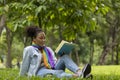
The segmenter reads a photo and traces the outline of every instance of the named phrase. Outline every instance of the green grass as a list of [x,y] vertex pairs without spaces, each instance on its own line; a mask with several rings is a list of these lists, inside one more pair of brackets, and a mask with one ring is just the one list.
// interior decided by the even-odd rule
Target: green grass
[[[120,80],[120,66],[110,65],[112,66],[92,66],[92,72],[91,72],[93,75],[93,80]],[[5,69],[0,69],[0,80],[57,80],[59,79],[57,78],[52,76],[48,76],[44,78],[36,77],[30,77],[32,78],[24,77],[18,77],[19,70],[17,69],[7,69],[3,68]],[[58,80],[89,80],[91,79],[85,79],[75,78],[65,79],[67,78],[62,78]]]
[[94,80],[120,80],[120,66],[111,65],[109,66],[92,66],[92,70],[93,68],[92,73],[94,76]]

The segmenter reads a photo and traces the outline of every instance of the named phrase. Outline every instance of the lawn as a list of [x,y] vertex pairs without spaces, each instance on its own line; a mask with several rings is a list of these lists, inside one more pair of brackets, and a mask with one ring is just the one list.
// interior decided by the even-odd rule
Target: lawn
[[[120,66],[112,65],[108,66],[92,66],[92,68],[93,80],[120,80]],[[18,77],[19,70],[17,69],[10,69],[0,68],[0,80],[57,80],[59,79],[57,78],[52,76],[48,76],[44,78],[36,77],[30,77],[32,78],[24,77]],[[89,80],[91,79],[83,79],[77,78],[73,78],[65,79],[67,78],[63,78],[58,80]]]
[[92,73],[94,76],[94,80],[120,80],[120,71],[119,73],[120,69],[120,65],[118,66],[114,65],[111,65],[107,66],[92,66],[92,70],[93,68]]

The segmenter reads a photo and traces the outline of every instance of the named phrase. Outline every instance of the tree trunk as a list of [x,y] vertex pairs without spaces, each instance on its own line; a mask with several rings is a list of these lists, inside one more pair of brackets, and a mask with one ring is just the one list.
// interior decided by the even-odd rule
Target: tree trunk
[[[75,59],[77,65],[80,65],[80,59],[78,54],[78,50],[76,49],[74,50],[75,54],[74,60]],[[78,37],[78,34],[76,32],[76,38],[73,40],[74,41],[72,42],[77,44],[78,40],[79,41],[77,37]],[[74,55],[73,53],[72,55]]]
[[42,16],[40,12],[38,15],[38,23],[40,28],[42,29]]
[[112,54],[112,59],[111,60],[113,65],[114,60],[113,59],[114,55],[114,51],[113,51],[115,47],[116,43],[115,41],[117,41],[115,39],[116,37],[113,38],[112,36],[112,43],[109,36],[109,39],[107,43],[107,45],[104,45],[102,53],[99,59],[98,65],[99,64],[104,64],[106,55],[111,52]]
[[10,30],[6,27],[6,34],[7,46],[7,56],[6,67],[8,68],[12,68],[12,65],[11,60],[12,62],[11,57],[11,50],[12,42],[12,38]]
[[6,20],[5,15],[1,15],[0,26],[0,36],[2,32],[2,31],[6,24]]
[[89,63],[92,64],[93,62],[93,57],[94,53],[93,55],[94,51],[94,43],[93,40],[90,44],[90,59]]
[[59,34],[59,37],[60,41],[63,40],[62,32],[62,28],[60,24],[59,26],[59,30],[58,28],[59,32],[58,30]]
[[113,65],[114,61],[114,49],[117,44],[118,37],[117,36],[119,35],[117,35],[119,32],[119,16],[115,16],[115,18],[111,24],[108,20],[108,23],[110,23],[109,34],[107,42],[108,45],[106,46],[105,47],[103,50],[102,54],[99,60],[99,64],[103,64],[105,60],[105,56],[111,51],[112,55],[111,58],[111,62]]
[[116,45],[116,63],[118,66],[119,62],[119,45]]
[[78,51],[75,51],[76,59],[75,57],[77,65],[80,65],[79,54],[78,56]]
[[103,63],[104,65],[105,58],[107,54],[109,51],[109,47],[105,45],[102,52],[101,56],[100,56],[98,64],[102,65]]
[[116,32],[115,28],[116,30],[116,26],[113,27],[112,36],[112,44],[114,45],[112,45],[111,49],[112,47],[111,52],[111,64],[114,64],[114,49],[115,45],[114,44],[116,41],[115,42],[116,36]]

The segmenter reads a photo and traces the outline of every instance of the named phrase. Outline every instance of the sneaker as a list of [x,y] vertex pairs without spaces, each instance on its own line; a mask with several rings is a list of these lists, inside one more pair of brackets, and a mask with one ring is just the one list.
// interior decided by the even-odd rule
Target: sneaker
[[93,75],[89,73],[87,76],[86,74],[86,78],[90,78],[92,80],[93,79]]
[[82,74],[83,78],[87,78],[86,77],[91,71],[91,65],[90,64],[86,64],[84,68],[82,70]]

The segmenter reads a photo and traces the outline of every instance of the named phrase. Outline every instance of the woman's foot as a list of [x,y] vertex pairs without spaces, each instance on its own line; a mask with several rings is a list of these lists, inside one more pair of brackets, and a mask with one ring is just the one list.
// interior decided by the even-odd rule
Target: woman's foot
[[88,74],[87,76],[86,74],[86,78],[90,78],[92,80],[93,79],[93,75],[92,74]]
[[91,65],[90,64],[86,64],[82,70],[83,79],[84,77],[85,79],[87,75],[90,74],[91,70]]
[[76,74],[78,76],[84,78],[89,74],[90,74],[91,70],[91,65],[90,64],[86,64],[82,70],[78,70]]

